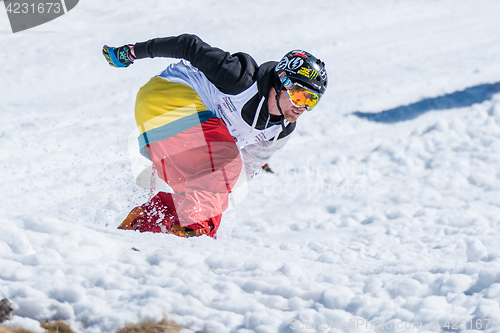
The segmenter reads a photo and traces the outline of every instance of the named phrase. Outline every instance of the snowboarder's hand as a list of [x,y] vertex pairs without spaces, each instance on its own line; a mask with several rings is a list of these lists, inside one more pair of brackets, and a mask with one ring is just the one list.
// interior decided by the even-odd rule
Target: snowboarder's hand
[[274,171],[270,168],[268,164],[267,163],[265,164],[261,167],[265,172],[272,173],[274,174]]
[[126,45],[119,47],[110,47],[104,44],[102,52],[104,56],[110,65],[114,67],[127,67],[133,63],[137,59],[132,55],[133,45]]

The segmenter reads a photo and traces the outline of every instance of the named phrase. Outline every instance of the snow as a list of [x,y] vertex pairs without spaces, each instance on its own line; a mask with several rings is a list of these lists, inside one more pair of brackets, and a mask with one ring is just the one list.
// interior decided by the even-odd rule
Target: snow
[[[500,249],[498,242],[500,219],[500,28],[500,2],[491,0],[372,0],[316,2],[296,1],[207,1],[107,0],[105,5],[97,1],[81,1],[69,14],[23,33],[11,34],[6,14],[0,10],[1,116],[0,297],[12,301],[15,317],[5,324],[35,329],[36,321],[63,319],[79,332],[107,332],[144,318],[159,320],[166,316],[192,332],[387,332],[500,330]],[[226,212],[216,241],[205,237],[185,239],[170,235],[139,233],[115,229],[131,208],[146,201],[150,192],[136,187],[128,150],[128,137],[134,130],[133,110],[136,92],[148,79],[173,61],[168,59],[140,60],[128,69],[111,69],[100,53],[103,44],[117,45],[188,32],[200,35],[206,42],[232,52],[246,51],[260,61],[277,60],[290,49],[304,48],[326,62],[330,80],[329,90],[316,110],[301,117],[295,135],[270,163],[276,174],[262,174],[251,182],[246,200]]]

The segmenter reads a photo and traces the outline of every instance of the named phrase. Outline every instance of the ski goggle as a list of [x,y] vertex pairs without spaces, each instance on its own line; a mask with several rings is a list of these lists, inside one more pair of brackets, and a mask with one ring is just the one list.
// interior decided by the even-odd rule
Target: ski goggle
[[298,83],[293,83],[284,73],[280,73],[279,77],[285,88],[289,99],[294,106],[299,107],[306,107],[306,110],[309,111],[313,109],[317,104],[321,98],[321,94]]
[[298,107],[305,107],[309,111],[315,107],[319,101],[321,97],[319,93],[305,87],[298,83],[294,83],[291,87],[287,89],[287,93],[288,97],[292,104]]

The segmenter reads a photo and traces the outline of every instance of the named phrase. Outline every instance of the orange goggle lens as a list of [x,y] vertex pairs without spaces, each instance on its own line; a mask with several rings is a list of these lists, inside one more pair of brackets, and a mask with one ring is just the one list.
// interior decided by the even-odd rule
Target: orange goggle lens
[[321,98],[320,94],[297,83],[294,83],[287,91],[288,96],[293,105],[298,107],[302,107],[306,106],[307,110],[312,110],[317,104]]

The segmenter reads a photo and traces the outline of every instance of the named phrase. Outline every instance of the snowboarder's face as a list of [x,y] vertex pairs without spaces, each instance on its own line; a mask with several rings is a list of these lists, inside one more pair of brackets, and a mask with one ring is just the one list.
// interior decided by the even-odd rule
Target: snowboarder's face
[[[291,123],[295,122],[300,115],[306,110],[306,107],[298,107],[293,105],[287,95],[285,91],[281,90],[279,98],[279,104],[283,113],[284,118]],[[273,115],[281,115],[277,106],[275,98],[272,97],[275,96],[275,92],[273,88],[272,88],[269,95],[268,104],[269,113]]]

